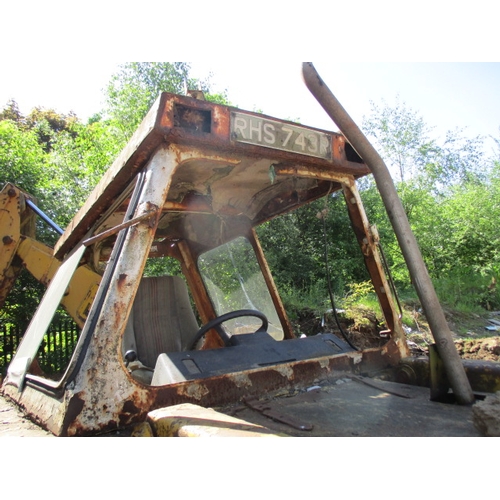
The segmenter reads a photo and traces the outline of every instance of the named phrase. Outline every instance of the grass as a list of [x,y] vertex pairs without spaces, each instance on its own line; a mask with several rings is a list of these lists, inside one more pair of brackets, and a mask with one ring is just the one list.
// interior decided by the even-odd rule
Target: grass
[[[494,295],[488,287],[490,281],[481,277],[476,277],[469,281],[463,279],[461,284],[450,278],[436,282],[435,286],[444,312],[454,338],[468,338],[475,339],[498,336],[498,332],[491,332],[485,329],[491,313],[483,306],[485,294],[490,298]],[[364,282],[350,285],[347,293],[342,297],[335,296],[336,311],[342,310],[341,316],[350,329],[366,332],[380,330],[384,320],[377,297],[370,282]],[[327,311],[332,309],[328,294],[318,283],[306,290],[289,290],[283,296],[285,305],[296,332],[310,334],[317,333],[319,324]],[[409,340],[421,345],[426,345],[434,341],[417,295],[413,288],[407,288],[398,293],[402,311],[402,322]],[[491,300],[485,304],[496,305],[495,301]]]

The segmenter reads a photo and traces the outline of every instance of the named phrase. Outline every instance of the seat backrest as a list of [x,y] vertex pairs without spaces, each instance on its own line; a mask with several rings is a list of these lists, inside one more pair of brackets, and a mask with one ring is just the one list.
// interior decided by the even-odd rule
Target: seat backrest
[[123,353],[130,349],[137,353],[138,360],[148,367],[154,368],[159,353],[184,351],[191,345],[199,327],[191,305],[186,283],[180,276],[143,277],[139,286],[124,335]]

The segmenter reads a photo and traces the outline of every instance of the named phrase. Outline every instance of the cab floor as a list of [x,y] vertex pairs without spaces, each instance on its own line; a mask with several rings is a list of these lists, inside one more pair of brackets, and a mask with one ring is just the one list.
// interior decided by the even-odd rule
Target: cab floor
[[469,437],[480,437],[480,433],[474,426],[472,418],[472,407],[430,401],[428,388],[407,385],[384,381],[358,378],[345,378],[329,385],[318,387],[287,397],[280,397],[258,402],[262,409],[277,418],[270,418],[247,405],[242,404],[236,407],[221,409],[249,422],[264,426],[277,433],[292,436],[329,437],[375,436],[384,437],[442,437],[446,436]]

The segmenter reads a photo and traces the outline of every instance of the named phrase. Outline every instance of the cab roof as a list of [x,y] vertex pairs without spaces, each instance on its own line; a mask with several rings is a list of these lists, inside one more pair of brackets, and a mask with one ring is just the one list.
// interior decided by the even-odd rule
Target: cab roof
[[[295,123],[186,96],[162,92],[137,130],[62,234],[54,249],[55,257],[62,258],[84,238],[99,230],[120,222],[134,178],[147,164],[159,148],[173,146],[184,153],[192,152],[173,173],[166,204],[159,228],[180,231],[179,214],[211,213],[218,218],[237,218],[254,227],[274,217],[340,188],[344,177],[358,178],[369,173],[369,169],[341,134],[303,126]],[[117,207],[114,215],[106,225],[102,217],[109,217],[110,207]],[[330,180],[325,181],[325,172]]]

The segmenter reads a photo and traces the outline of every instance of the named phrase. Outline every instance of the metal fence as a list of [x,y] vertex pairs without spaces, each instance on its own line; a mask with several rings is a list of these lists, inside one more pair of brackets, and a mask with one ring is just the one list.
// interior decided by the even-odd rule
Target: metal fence
[[[57,374],[64,371],[71,357],[77,342],[80,331],[75,322],[68,320],[51,324],[43,340],[37,355],[37,362],[43,372],[47,374]],[[8,367],[22,338],[25,328],[12,323],[0,323],[0,374],[4,375]]]

